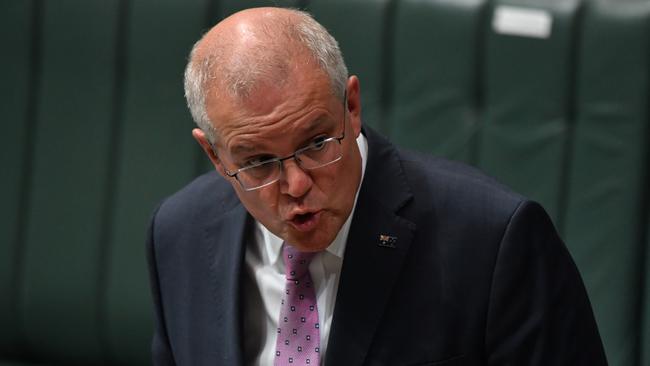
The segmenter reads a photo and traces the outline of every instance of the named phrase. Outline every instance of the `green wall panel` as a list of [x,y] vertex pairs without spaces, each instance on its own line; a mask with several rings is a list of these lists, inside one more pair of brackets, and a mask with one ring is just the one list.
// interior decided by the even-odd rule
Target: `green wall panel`
[[[641,311],[643,312],[641,315],[641,338],[639,343],[641,344],[641,365],[650,365],[650,212],[646,210],[646,231],[645,254],[645,274],[644,278],[645,282],[645,286],[642,288],[644,296]],[[647,169],[650,169],[650,162],[648,160]]]
[[205,13],[209,4],[204,0],[179,1],[173,0],[139,0],[131,3],[127,25],[129,42],[126,52],[123,100],[123,116],[120,129],[115,180],[115,195],[112,201],[112,225],[109,234],[108,264],[106,289],[107,308],[106,319],[112,364],[127,365],[146,365],[151,363],[150,343],[153,332],[152,323],[152,308],[144,247],[146,230],[151,213],[158,202],[190,181],[195,173],[196,159],[201,150],[190,135],[194,126],[183,95],[183,70],[192,45],[201,35],[206,25]]
[[383,124],[384,112],[382,108],[383,83],[385,75],[388,71],[385,64],[384,50],[386,46],[385,30],[389,7],[389,0],[359,0],[355,1],[343,0],[312,0],[308,9],[320,23],[324,25],[328,30],[338,41],[348,68],[349,74],[358,76],[360,81],[362,102],[362,122],[385,132]]
[[569,125],[572,91],[574,41],[578,4],[577,0],[521,1],[498,0],[494,2],[495,7],[506,5],[519,8],[545,11],[553,19],[549,38],[535,38],[497,33],[492,29],[493,14],[488,22],[485,64],[485,113],[478,154],[478,165],[486,171],[523,194],[542,203],[553,219],[558,219],[560,192],[563,181],[563,165],[565,158],[566,133]]
[[30,71],[31,60],[30,49],[32,38],[32,20],[33,5],[31,1],[15,0],[7,0],[0,3],[0,40],[6,56],[0,58],[0,109],[3,121],[0,137],[0,314],[0,355],[10,353],[14,350],[17,339],[15,277],[20,249],[17,242],[19,235],[21,203],[24,182],[23,177],[26,168],[25,139],[28,132],[28,107],[30,103]]
[[576,112],[576,121],[569,179],[565,232],[566,241],[582,273],[589,292],[610,363],[615,366],[635,365],[637,338],[641,329],[637,307],[643,296],[639,280],[643,275],[642,258],[645,221],[642,197],[647,196],[647,148],[650,142],[650,134],[648,109],[650,76],[648,72],[650,45],[650,2],[599,1],[588,4],[584,18],[578,58]]
[[393,83],[392,110],[389,129],[391,137],[396,143],[434,154],[465,161],[472,161],[474,139],[478,126],[478,112],[479,66],[481,62],[481,40],[485,0],[450,1],[446,0],[406,0],[397,2],[397,19],[395,23],[393,62]]
[[219,14],[222,19],[238,11],[249,8],[260,7],[296,7],[300,6],[300,0],[223,0],[219,1],[218,0],[220,13]]
[[[642,311],[641,318],[641,332],[640,336],[641,352],[641,365],[645,366],[650,365],[650,214],[646,211],[647,216],[646,219],[645,268],[644,267],[645,273],[644,279],[645,281],[645,285],[642,289],[644,296],[641,311]],[[650,163],[649,161],[648,169],[650,169]]]
[[105,194],[110,181],[108,176],[110,123],[113,110],[115,78],[114,68],[118,1],[102,1],[44,0],[43,18],[42,81],[38,96],[36,129],[30,132],[34,149],[33,178],[27,228],[21,303],[22,330],[31,355],[51,361],[57,360],[66,364],[98,364],[104,359],[99,333],[99,283],[101,264],[100,238],[102,230]]

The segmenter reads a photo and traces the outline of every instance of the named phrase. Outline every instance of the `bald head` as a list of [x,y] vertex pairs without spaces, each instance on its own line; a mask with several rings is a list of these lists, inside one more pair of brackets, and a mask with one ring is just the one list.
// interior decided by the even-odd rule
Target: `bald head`
[[231,96],[246,97],[259,80],[282,82],[288,73],[289,63],[297,61],[301,52],[305,53],[306,47],[300,43],[296,28],[301,18],[296,12],[277,8],[257,8],[242,11],[227,18],[215,26],[198,42],[192,57],[192,62],[202,62],[209,61],[211,82],[215,92],[228,92]]
[[206,101],[214,102],[222,100],[235,101],[245,100],[256,89],[265,85],[281,86],[288,80],[292,71],[306,64],[313,64],[315,72],[322,72],[329,78],[332,91],[335,95],[343,96],[347,79],[347,70],[336,40],[319,24],[306,13],[300,11],[280,8],[255,8],[238,12],[223,20],[206,33],[194,46],[185,73],[185,93],[189,108],[195,121],[213,143],[216,138],[215,125],[220,121],[211,121],[206,111]]

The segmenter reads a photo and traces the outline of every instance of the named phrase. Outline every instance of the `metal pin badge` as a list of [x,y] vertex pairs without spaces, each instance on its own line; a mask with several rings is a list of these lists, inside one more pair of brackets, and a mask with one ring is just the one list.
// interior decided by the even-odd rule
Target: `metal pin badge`
[[397,237],[387,235],[383,234],[379,234],[379,241],[378,245],[383,247],[392,248],[396,248]]

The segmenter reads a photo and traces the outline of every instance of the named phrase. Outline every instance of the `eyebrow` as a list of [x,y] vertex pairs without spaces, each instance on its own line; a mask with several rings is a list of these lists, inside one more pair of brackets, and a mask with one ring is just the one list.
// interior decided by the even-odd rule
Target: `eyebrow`
[[235,155],[236,154],[241,154],[254,151],[255,149],[256,148],[252,145],[244,144],[240,144],[242,145],[238,145],[232,148],[232,150],[231,154]]
[[[306,123],[307,127],[299,129],[299,133],[309,135],[313,133],[319,129],[328,119],[326,115],[322,115],[318,117],[307,122]],[[232,147],[231,154],[236,155],[244,154],[256,151],[257,147],[250,144],[243,143]]]
[[327,118],[324,114],[308,122],[309,126],[305,128],[306,134],[310,134],[314,132],[320,128],[323,124],[327,122]]

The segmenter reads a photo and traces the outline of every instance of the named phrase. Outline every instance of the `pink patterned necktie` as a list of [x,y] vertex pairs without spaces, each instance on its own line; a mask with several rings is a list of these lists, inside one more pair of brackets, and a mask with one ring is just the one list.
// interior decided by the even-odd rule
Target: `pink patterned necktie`
[[285,274],[287,281],[285,287],[285,294],[282,302],[277,332],[275,366],[296,365],[320,365],[320,338],[318,312],[314,286],[309,271],[309,265],[311,260],[316,253],[301,252],[286,243],[283,247],[283,255],[285,266]]

